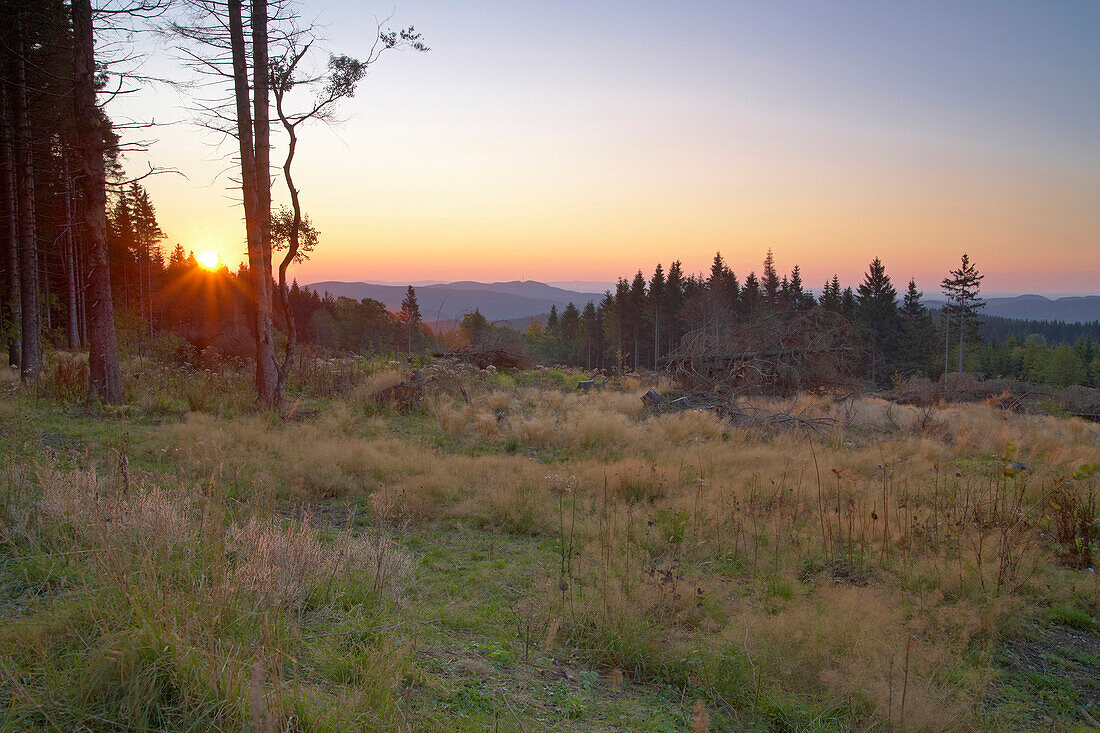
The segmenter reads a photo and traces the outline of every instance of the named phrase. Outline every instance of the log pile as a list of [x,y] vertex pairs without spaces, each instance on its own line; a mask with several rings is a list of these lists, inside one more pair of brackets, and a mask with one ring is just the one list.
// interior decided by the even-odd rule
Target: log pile
[[666,359],[666,368],[671,378],[688,393],[713,394],[727,399],[735,394],[787,396],[806,391],[850,389],[858,384],[859,356],[854,327],[840,315],[819,308],[807,311],[776,312],[723,326],[708,327],[685,334],[678,348]]

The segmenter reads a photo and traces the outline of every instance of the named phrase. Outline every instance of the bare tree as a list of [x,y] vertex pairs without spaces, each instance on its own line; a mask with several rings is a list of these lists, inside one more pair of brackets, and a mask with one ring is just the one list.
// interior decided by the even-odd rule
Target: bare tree
[[[288,137],[287,153],[282,169],[291,202],[291,217],[286,239],[286,251],[279,266],[278,281],[280,300],[287,328],[287,339],[282,361],[278,365],[277,399],[282,399],[293,358],[297,335],[289,297],[287,270],[291,264],[304,258],[302,245],[303,219],[299,191],[294,183],[292,167],[297,149],[299,126],[310,120],[331,121],[335,105],[341,100],[354,96],[356,86],[384,50],[405,46],[423,53],[429,50],[412,26],[398,31],[386,31],[379,23],[373,46],[364,61],[345,56],[329,56],[326,70],[318,74],[303,73],[301,67],[313,44],[313,39],[298,45],[301,35],[289,37],[286,49],[271,65],[271,89],[274,96],[276,113]],[[302,111],[289,111],[286,97],[296,87],[314,88],[315,93],[311,103]],[[306,251],[315,243],[316,234],[313,230],[313,240]]]
[[[316,38],[312,28],[302,28],[289,0],[253,0],[247,6],[250,37],[246,37],[246,4],[241,0],[187,0],[186,5],[195,13],[191,23],[174,22],[169,29],[196,47],[182,49],[187,64],[216,84],[230,83],[232,95],[198,99],[206,127],[237,138],[256,339],[256,384],[259,401],[273,406],[281,401],[292,362],[296,340],[295,325],[290,311],[287,268],[305,255],[301,245],[303,216],[291,169],[297,148],[297,128],[308,120],[330,120],[336,102],[352,95],[367,66],[383,51],[405,45],[420,51],[428,50],[412,27],[398,31],[383,30],[380,23],[367,60],[359,61],[346,56],[331,57],[325,71],[314,74],[303,71],[304,61]],[[271,96],[279,119],[288,135],[288,152],[283,168],[293,211],[287,235],[287,250],[279,267],[279,293],[288,331],[288,344],[280,361],[275,358],[271,292],[273,243],[272,238],[270,152]],[[313,101],[302,111],[292,110],[287,102],[289,92],[297,87],[315,91]]]

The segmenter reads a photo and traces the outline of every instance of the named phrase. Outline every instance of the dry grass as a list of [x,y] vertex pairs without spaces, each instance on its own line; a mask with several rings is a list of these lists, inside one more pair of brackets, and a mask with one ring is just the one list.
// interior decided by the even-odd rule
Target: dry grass
[[[62,540],[104,556],[88,565],[104,579],[142,572],[144,592],[164,595],[166,566],[183,563],[172,581],[241,614],[338,614],[397,598],[414,577],[409,558],[388,539],[404,526],[464,526],[496,535],[551,538],[560,556],[535,570],[518,614],[533,634],[607,672],[679,686],[704,699],[689,718],[697,730],[743,714],[777,729],[825,725],[922,730],[980,726],[980,700],[990,680],[989,656],[1001,639],[1045,604],[1070,599],[1097,616],[1097,598],[1070,589],[1088,586],[1084,571],[1064,566],[1080,517],[1062,518],[1069,490],[1095,512],[1096,474],[1074,470],[1100,457],[1100,426],[1078,420],[1008,413],[991,404],[903,407],[872,398],[837,400],[821,396],[755,403],[756,407],[830,420],[825,431],[757,431],[728,424],[706,411],[645,416],[639,383],[587,394],[505,384],[496,374],[452,375],[463,387],[430,396],[419,411],[402,417],[362,408],[402,377],[394,368],[349,376],[342,393],[314,418],[286,421],[264,413],[229,417],[217,406],[147,430],[148,451],[176,472],[175,486],[87,469],[42,468],[35,485],[33,510],[9,513],[8,540],[54,552]],[[269,508],[279,502],[314,504],[335,498],[358,507],[375,528],[368,534],[316,529],[275,519]],[[248,663],[232,676],[245,715],[255,676],[273,674]],[[188,639],[217,628],[178,621]],[[153,572],[139,558],[163,563]]]

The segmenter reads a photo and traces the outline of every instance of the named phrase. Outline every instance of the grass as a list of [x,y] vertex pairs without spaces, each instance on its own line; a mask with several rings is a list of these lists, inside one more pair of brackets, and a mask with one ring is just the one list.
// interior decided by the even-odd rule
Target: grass
[[[192,370],[146,361],[126,368],[127,405],[109,409],[82,402],[79,358],[55,354],[59,365],[36,391],[0,382],[0,616],[0,729],[389,730],[816,730],[1030,728],[1046,716],[1064,726],[1077,725],[1090,693],[1075,681],[1095,665],[1099,587],[1082,558],[1094,558],[1099,426],[1058,416],[1011,414],[991,405],[943,405],[931,414],[875,400],[810,396],[757,406],[831,419],[824,433],[742,429],[699,411],[647,416],[638,397],[647,387],[633,378],[583,394],[574,389],[582,373],[543,369],[506,375],[440,363],[422,365],[433,386],[420,405],[404,412],[375,398],[405,376],[401,365],[383,360],[313,360],[297,373],[287,417],[255,410],[249,402],[249,374],[235,369]],[[1077,635],[1058,656],[1069,666],[1028,669],[1032,642],[1053,629]]]

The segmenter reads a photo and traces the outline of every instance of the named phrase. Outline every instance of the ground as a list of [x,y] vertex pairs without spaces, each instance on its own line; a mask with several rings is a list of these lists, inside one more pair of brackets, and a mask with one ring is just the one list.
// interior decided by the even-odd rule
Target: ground
[[993,405],[953,405],[915,411],[870,398],[812,395],[756,406],[815,418],[801,427],[735,426],[703,410],[652,415],[638,398],[651,385],[632,377],[590,394],[574,391],[582,373],[541,370],[504,375],[450,364],[423,364],[431,386],[420,404],[384,405],[376,396],[401,379],[405,367],[376,360],[312,362],[293,386],[294,399],[282,414],[253,407],[246,372],[130,364],[126,406],[91,405],[56,373],[36,392],[8,382],[0,387],[0,470],[4,541],[0,553],[0,729],[169,730],[852,730],[1089,729],[1100,714],[1097,575],[1077,560],[1094,554],[1099,426],[1066,417],[1010,414]]

